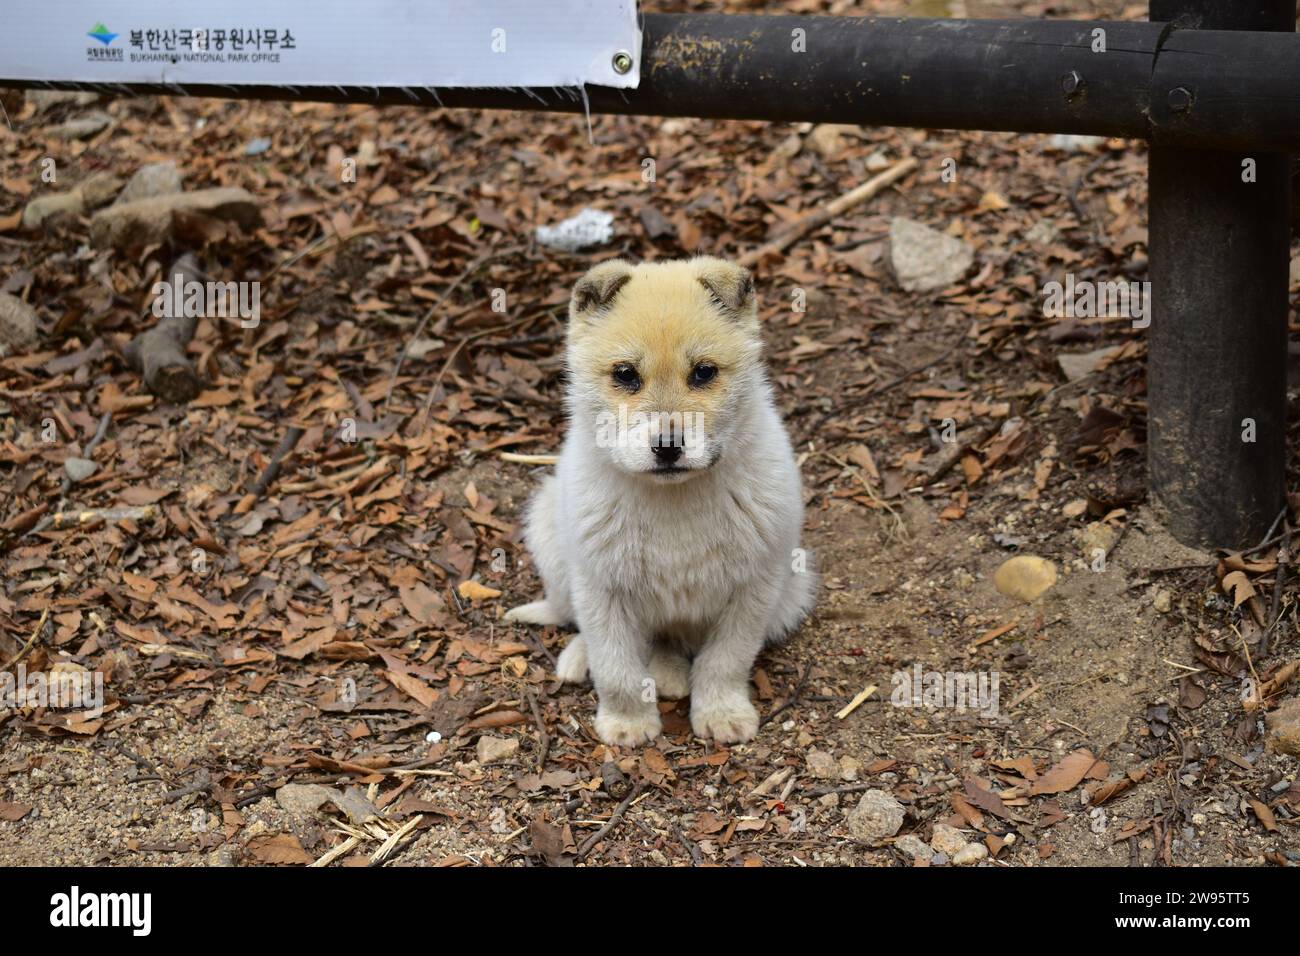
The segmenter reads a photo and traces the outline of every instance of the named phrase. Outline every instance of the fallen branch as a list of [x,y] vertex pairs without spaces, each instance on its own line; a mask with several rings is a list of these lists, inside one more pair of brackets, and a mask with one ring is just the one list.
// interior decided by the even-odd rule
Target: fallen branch
[[647,786],[645,781],[639,781],[624,800],[618,805],[606,823],[586,840],[582,843],[577,852],[577,859],[581,860],[616,826],[632,803],[640,796]]
[[915,170],[919,164],[915,158],[909,158],[901,161],[863,184],[791,224],[778,235],[759,248],[741,256],[737,262],[746,267],[752,267],[769,254],[779,254],[798,239],[824,225],[847,211],[871,198],[885,188]]
[[16,665],[25,659],[45,629],[50,616],[50,608],[46,607],[34,632],[19,652],[11,660],[0,666],[0,672]]
[[278,475],[285,459],[294,449],[305,433],[305,429],[295,426],[290,426],[272,456],[270,461],[249,493],[254,500],[261,498]]
[[[173,404],[184,404],[196,397],[204,387],[185,351],[195,332],[197,316],[165,315],[154,327],[139,335],[127,345],[123,353],[129,363],[142,377],[150,392],[164,401]],[[179,276],[182,283],[203,281],[208,277],[200,270],[193,254],[188,253],[178,258],[165,280],[173,283]]]
[[83,527],[103,521],[139,521],[153,519],[160,512],[155,504],[135,507],[120,507],[62,511],[41,520],[28,534],[33,535],[49,530],[60,530],[71,526]]
[[526,464],[539,465],[553,465],[557,464],[559,456],[554,454],[526,454],[510,452],[500,452],[499,456],[503,461]]

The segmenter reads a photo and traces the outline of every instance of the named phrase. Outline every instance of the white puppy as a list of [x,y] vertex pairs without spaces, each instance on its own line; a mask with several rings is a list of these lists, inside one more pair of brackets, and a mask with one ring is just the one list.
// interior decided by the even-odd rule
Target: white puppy
[[690,696],[694,733],[728,744],[753,738],[760,720],[748,694],[752,666],[764,643],[781,639],[800,624],[813,605],[816,578],[800,545],[803,505],[799,470],[766,376],[752,278],[742,267],[713,257],[634,266],[619,259],[601,264],[577,282],[571,299],[566,358],[570,425],[554,477],[546,479],[530,506],[525,536],[545,588],[545,599],[510,610],[507,620],[538,624],[576,624],[579,630],[558,659],[559,678],[582,682],[590,671],[598,696],[595,732],[607,743],[634,746],[654,739],[662,728],[656,700]]

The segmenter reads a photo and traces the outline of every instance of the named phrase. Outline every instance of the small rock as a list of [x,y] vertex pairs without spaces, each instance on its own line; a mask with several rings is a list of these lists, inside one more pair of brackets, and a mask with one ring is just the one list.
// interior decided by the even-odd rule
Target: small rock
[[283,809],[292,814],[303,815],[311,814],[324,804],[341,799],[338,791],[319,784],[290,784],[285,785],[276,791],[276,801]]
[[91,244],[99,248],[110,247],[121,249],[161,242],[171,236],[174,214],[178,212],[196,213],[215,218],[233,221],[246,229],[254,228],[261,223],[261,214],[254,197],[244,189],[236,187],[224,187],[170,195],[158,196],[109,207],[100,211],[90,221]]
[[807,752],[806,761],[809,772],[817,779],[832,779],[838,777],[838,768],[831,753],[813,749]]
[[891,795],[879,789],[865,791],[857,805],[849,814],[848,821],[850,831],[855,839],[872,842],[892,836],[901,828],[905,815],[905,808]]
[[1019,555],[1009,559],[1000,566],[994,575],[994,584],[999,593],[1028,602],[1033,601],[1056,583],[1057,573],[1053,564],[1045,559],[1030,555]]
[[23,300],[4,292],[0,292],[0,357],[34,347],[38,343],[37,326],[37,316],[35,310]]
[[981,843],[971,843],[964,847],[952,856],[952,863],[957,866],[970,865],[978,862],[988,857],[988,851],[985,845]]
[[1075,532],[1075,538],[1081,550],[1083,559],[1091,565],[1099,556],[1097,552],[1102,552],[1101,557],[1108,555],[1118,537],[1118,533],[1114,527],[1103,522],[1092,522]]
[[67,139],[86,139],[102,131],[111,124],[111,118],[106,112],[96,111],[83,116],[74,118],[48,130],[48,134],[55,137]]
[[1154,600],[1154,607],[1157,612],[1163,614],[1169,613],[1172,609],[1172,596],[1170,592],[1166,590],[1162,590],[1156,593]]
[[932,836],[929,845],[935,852],[945,854],[949,859],[953,857],[968,845],[964,836],[959,830],[949,825],[940,823],[934,825]]
[[914,834],[908,834],[898,839],[894,844],[897,848],[915,860],[931,861],[935,852],[922,840]]
[[1268,734],[1267,742],[1271,751],[1300,757],[1300,698],[1293,698],[1284,702],[1266,716],[1266,726]]
[[245,152],[245,156],[254,156],[262,154],[266,152],[271,148],[272,142],[269,138],[259,137],[252,140],[246,145]]
[[840,777],[843,781],[850,782],[855,782],[859,779],[862,768],[861,762],[856,758],[850,755],[846,755],[841,757],[838,763],[839,767]]
[[915,292],[927,292],[951,286],[969,271],[974,261],[974,249],[970,244],[912,220],[899,217],[891,221],[889,243],[890,264],[897,280],[904,290]]
[[519,740],[515,738],[505,738],[486,736],[479,737],[476,748],[476,754],[479,764],[485,766],[490,764],[504,761],[513,757],[519,751]]
[[116,200],[115,205],[121,205],[155,197],[180,194],[183,190],[181,175],[175,163],[170,161],[144,165],[132,176]]
[[93,475],[98,469],[97,462],[79,457],[70,457],[64,461],[63,466],[66,474],[73,483],[79,482]]

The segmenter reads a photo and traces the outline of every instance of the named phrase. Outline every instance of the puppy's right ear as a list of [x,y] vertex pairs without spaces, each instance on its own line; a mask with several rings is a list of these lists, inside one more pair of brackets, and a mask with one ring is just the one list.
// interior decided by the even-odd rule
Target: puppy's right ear
[[570,321],[590,320],[597,316],[612,303],[621,289],[632,277],[632,265],[621,258],[599,264],[587,272],[575,285],[570,304]]

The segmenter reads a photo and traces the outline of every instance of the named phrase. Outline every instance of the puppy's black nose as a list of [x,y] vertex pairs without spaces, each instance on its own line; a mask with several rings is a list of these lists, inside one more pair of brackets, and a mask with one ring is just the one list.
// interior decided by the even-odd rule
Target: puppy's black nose
[[683,450],[680,445],[672,444],[665,445],[657,444],[652,444],[651,448],[657,464],[662,465],[670,465],[678,461],[682,454]]

